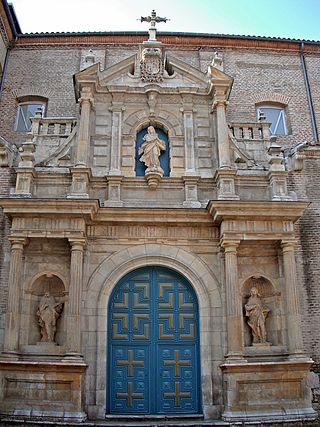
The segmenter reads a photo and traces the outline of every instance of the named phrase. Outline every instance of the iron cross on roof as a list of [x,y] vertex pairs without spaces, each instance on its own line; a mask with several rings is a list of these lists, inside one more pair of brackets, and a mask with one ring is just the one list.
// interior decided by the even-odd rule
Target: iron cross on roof
[[156,23],[165,22],[165,23],[170,20],[169,19],[165,17],[164,18],[157,16],[155,10],[152,10],[151,15],[152,16],[142,17],[142,15],[140,21],[143,22],[150,22],[151,25],[149,29],[149,40],[147,41],[156,41],[156,26],[155,28]]

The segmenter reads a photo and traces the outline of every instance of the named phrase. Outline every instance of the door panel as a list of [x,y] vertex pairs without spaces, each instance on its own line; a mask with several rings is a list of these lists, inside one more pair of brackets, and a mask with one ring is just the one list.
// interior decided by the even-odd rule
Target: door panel
[[137,414],[160,413],[199,413],[199,365],[198,308],[195,294],[188,282],[177,273],[160,267],[152,267],[137,270],[123,278],[115,288],[110,299],[109,314],[109,389],[108,397],[110,413],[128,413]]

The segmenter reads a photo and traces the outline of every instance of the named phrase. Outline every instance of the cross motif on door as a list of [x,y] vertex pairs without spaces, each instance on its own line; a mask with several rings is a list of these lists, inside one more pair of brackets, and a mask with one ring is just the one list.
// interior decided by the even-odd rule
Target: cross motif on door
[[139,393],[133,392],[133,384],[132,382],[128,382],[127,388],[127,392],[117,392],[117,398],[123,398],[127,400],[127,405],[130,407],[134,406],[133,405],[133,399],[142,399],[144,398],[144,394],[143,393]]
[[164,360],[164,365],[174,365],[175,367],[175,375],[176,377],[180,376],[180,366],[190,366],[190,360],[180,360],[179,357],[179,350],[175,350],[174,353],[175,353],[175,357],[174,360]]
[[128,350],[128,359],[126,360],[117,360],[117,365],[121,365],[126,366],[127,370],[127,376],[129,377],[133,377],[134,375],[134,366],[144,366],[144,362],[143,360],[139,361],[140,360],[134,360],[134,357],[133,350]]
[[171,398],[173,397],[175,401],[174,406],[178,407],[179,405],[180,407],[180,399],[183,398],[190,398],[191,396],[191,392],[181,392],[179,386],[179,382],[175,382],[175,392],[169,393],[168,392],[164,393],[164,397],[167,398]]

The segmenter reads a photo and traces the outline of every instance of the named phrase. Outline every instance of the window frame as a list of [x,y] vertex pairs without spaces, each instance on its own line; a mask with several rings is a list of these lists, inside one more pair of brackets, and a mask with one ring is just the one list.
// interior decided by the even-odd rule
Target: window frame
[[[289,133],[286,110],[285,106],[281,105],[275,105],[266,103],[262,103],[264,104],[256,105],[257,118],[259,119],[261,111],[262,112],[263,112],[267,122],[268,120],[263,109],[267,109],[278,110],[279,112],[278,118],[274,128],[275,132],[272,132],[271,128],[273,124],[274,123],[269,121],[271,125],[269,128],[270,132],[271,135],[278,136],[278,137],[283,136],[287,136]],[[276,131],[278,127],[280,122],[280,118],[282,118],[284,133],[276,133]]]
[[[14,131],[23,133],[27,133],[31,131],[32,129],[32,122],[29,129],[27,129],[27,126],[26,119],[23,112],[22,107],[28,105],[36,105],[38,108],[36,109],[37,111],[39,107],[41,107],[42,117],[44,117],[45,112],[47,104],[45,100],[41,99],[36,99],[32,100],[29,100],[18,102],[16,113],[16,117],[14,127]],[[23,121],[25,128],[26,129],[18,129],[19,122],[20,120],[20,116],[22,116]]]

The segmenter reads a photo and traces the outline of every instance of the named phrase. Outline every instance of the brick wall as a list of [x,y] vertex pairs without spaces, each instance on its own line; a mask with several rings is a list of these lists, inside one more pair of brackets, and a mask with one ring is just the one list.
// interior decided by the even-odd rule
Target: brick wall
[[13,49],[10,55],[0,110],[1,123],[0,128],[0,134],[10,142],[21,143],[25,135],[14,131],[15,119],[16,121],[17,99],[22,96],[36,95],[48,98],[48,103],[46,112],[46,116],[51,117],[69,117],[75,116],[78,110],[78,106],[75,101],[73,82],[72,75],[79,71],[80,61],[80,53],[79,49],[73,48],[64,48],[60,49],[50,48],[38,50],[36,49]]

